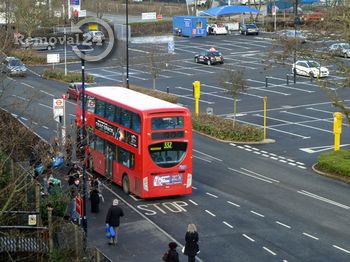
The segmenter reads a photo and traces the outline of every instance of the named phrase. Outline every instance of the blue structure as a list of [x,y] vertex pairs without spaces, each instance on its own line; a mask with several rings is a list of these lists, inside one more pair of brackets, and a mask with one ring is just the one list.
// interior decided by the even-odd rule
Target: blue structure
[[223,6],[215,7],[199,12],[200,15],[207,16],[216,17],[220,16],[237,14],[244,13],[259,13],[259,11],[257,9],[246,6],[238,5],[239,6],[233,5],[227,5]]
[[197,36],[206,36],[207,34],[207,20],[205,17],[187,16],[174,16],[173,19],[173,31],[175,35],[192,37]]

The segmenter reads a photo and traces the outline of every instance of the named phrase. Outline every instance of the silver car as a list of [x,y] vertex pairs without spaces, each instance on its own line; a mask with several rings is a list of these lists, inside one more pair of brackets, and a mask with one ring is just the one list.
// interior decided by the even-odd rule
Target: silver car
[[25,76],[27,72],[27,70],[26,66],[22,63],[20,59],[13,57],[6,57],[2,63],[1,68],[2,73],[4,73],[10,76]]
[[27,49],[42,50],[51,50],[55,48],[55,45],[52,43],[47,42],[44,38],[36,37],[38,38],[28,38],[23,42],[21,44],[21,48]]
[[334,43],[336,44],[332,44],[329,49],[330,52],[335,55],[344,57],[345,58],[349,58],[350,56],[350,45],[347,43]]
[[84,41],[89,42],[91,41],[93,43],[101,43],[105,41],[105,35],[100,31],[90,31],[83,34]]

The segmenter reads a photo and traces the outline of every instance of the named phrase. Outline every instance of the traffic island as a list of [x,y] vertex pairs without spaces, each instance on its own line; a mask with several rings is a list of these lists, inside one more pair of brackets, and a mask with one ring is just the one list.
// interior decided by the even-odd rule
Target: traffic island
[[318,174],[336,179],[346,183],[350,184],[350,151],[346,150],[338,150],[338,151],[323,153],[319,155],[317,159],[317,163],[312,166],[312,169]]

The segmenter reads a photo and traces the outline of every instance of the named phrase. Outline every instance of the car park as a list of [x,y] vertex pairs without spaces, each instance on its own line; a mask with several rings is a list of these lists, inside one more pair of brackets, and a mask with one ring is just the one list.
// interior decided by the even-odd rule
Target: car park
[[350,56],[350,45],[347,43],[334,43],[336,44],[332,44],[329,49],[330,53],[334,55],[341,56],[345,58],[349,58]]
[[224,24],[211,24],[207,26],[207,32],[208,34],[219,35],[221,34],[226,35],[228,34],[228,31]]
[[282,31],[279,36],[282,40],[296,40],[301,43],[306,43],[306,37],[305,33],[299,30],[285,30],[287,31]]
[[208,65],[216,64],[218,63],[223,64],[224,62],[224,58],[221,52],[218,51],[214,48],[210,48],[209,50],[201,52],[201,53],[195,55],[194,60],[197,63],[204,63]]
[[37,38],[27,38],[25,41],[21,42],[21,48],[27,49],[42,50],[51,50],[55,48],[55,44],[46,41],[45,38],[35,37]]
[[27,69],[20,59],[13,57],[6,57],[3,61],[1,67],[1,72],[10,76],[25,76],[27,72]]
[[[66,94],[67,92],[67,99],[72,99],[76,100],[77,99],[82,86],[82,83],[80,82],[73,82],[69,84],[68,88]],[[91,87],[90,86],[90,84],[84,83],[84,87],[87,88]]]
[[239,30],[240,34],[248,35],[249,34],[253,34],[258,35],[259,33],[259,29],[255,23],[252,23],[248,24],[243,24],[241,25]]
[[105,41],[105,36],[103,32],[99,31],[89,31],[83,34],[84,41],[88,42],[97,43],[101,43]]
[[328,68],[321,66],[318,62],[311,60],[300,60],[293,64],[292,71],[292,73],[294,73],[294,69],[297,75],[301,75],[306,76],[320,78],[326,77],[330,74]]

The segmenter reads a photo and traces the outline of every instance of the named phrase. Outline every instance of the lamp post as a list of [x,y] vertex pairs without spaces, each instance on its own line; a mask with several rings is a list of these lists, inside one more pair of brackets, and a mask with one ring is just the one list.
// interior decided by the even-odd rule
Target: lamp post
[[294,26],[295,40],[294,55],[293,59],[294,63],[293,77],[293,81],[295,85],[296,83],[296,57],[297,39],[296,37],[297,33],[297,26],[300,22],[298,16],[298,0],[295,0],[294,15]]
[[128,12],[128,0],[126,0],[126,88],[130,89],[129,88],[129,52],[128,48],[129,36],[129,29]]

